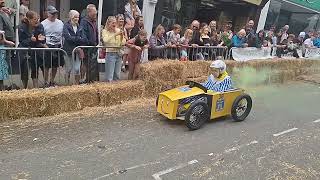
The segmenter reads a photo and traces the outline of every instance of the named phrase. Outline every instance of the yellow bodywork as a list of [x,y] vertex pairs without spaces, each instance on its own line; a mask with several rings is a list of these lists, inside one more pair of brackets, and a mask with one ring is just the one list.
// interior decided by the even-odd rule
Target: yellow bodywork
[[[212,97],[212,104],[208,105],[210,107],[211,105],[211,119],[217,119],[215,118],[226,116],[231,114],[232,105],[235,99],[245,91],[241,89],[238,89],[227,92],[220,93],[212,91],[205,92],[199,88],[196,87],[190,88],[187,86],[183,86],[177,88],[160,93],[158,98],[157,105],[157,111],[164,116],[172,120],[177,119],[177,113],[179,105],[179,100],[194,96],[201,95],[207,95]],[[191,105],[186,103],[185,107],[189,107]]]

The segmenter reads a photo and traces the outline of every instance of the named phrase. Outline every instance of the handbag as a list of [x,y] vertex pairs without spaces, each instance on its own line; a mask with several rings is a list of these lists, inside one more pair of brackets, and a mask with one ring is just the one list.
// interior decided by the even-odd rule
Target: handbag
[[105,59],[106,57],[106,50],[107,49],[104,48],[100,49],[99,54],[99,59]]

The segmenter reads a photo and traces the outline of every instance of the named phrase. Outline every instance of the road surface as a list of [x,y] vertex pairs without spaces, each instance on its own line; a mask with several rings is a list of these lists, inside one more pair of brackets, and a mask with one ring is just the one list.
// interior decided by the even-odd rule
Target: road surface
[[207,123],[202,129],[195,131],[188,131],[183,121],[169,121],[157,114],[154,108],[154,100],[143,99],[108,108],[92,108],[79,112],[52,117],[13,121],[0,123],[0,179],[62,179],[92,179],[139,180],[148,179],[152,180],[225,179],[255,180],[260,179],[308,179],[315,180],[320,178],[320,91],[319,85],[296,82],[290,84],[255,88],[250,91],[254,101],[254,107],[246,121],[238,123],[234,122],[228,117]]

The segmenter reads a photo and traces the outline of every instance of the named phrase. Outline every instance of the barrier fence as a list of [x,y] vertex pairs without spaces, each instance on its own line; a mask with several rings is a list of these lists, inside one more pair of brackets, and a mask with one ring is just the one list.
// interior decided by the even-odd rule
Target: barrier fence
[[320,61],[320,48],[311,48],[291,49],[278,49],[275,47],[263,47],[261,48],[250,47],[246,48],[232,48],[229,50],[229,54],[228,59],[232,59],[238,61],[247,61],[251,60],[268,59],[276,57],[279,55],[282,58],[287,59],[285,58],[290,59],[298,57],[300,58],[319,59]]
[[[98,81],[104,81],[108,78],[106,73],[101,73],[111,64],[105,64],[105,58],[109,53],[105,53],[105,49],[112,49],[120,52],[118,56],[124,56],[129,51],[122,47],[92,46],[79,46],[74,48],[71,54],[67,54],[63,49],[57,48],[0,48],[1,58],[7,63],[0,63],[0,70],[8,72],[0,72],[0,76],[3,80],[0,89],[18,89],[34,87],[34,88],[43,87],[55,86],[55,82],[59,85],[65,85],[78,84],[82,82],[88,83]],[[237,61],[246,61],[254,59],[267,59],[275,56],[276,49],[268,48],[231,48],[229,52],[227,47],[205,46],[192,47],[188,47],[153,49],[149,49],[149,59],[152,61],[153,55],[157,54],[157,58],[187,60],[214,60],[218,58],[227,59],[233,59]],[[306,58],[320,59],[320,48],[308,48],[303,52]],[[111,66],[117,66],[122,65],[122,61]],[[292,57],[292,52],[288,52],[287,57]],[[302,54],[300,49],[298,53],[301,58]],[[3,88],[3,82],[7,86]],[[104,64],[106,65],[100,66],[98,65]],[[117,76],[116,72],[113,73]]]
[[[1,88],[9,89],[15,89],[26,88],[32,86],[36,88],[49,86],[51,81],[52,84],[54,80],[60,82],[62,82],[63,67],[65,63],[64,58],[66,52],[59,48],[5,48],[0,48],[1,60],[2,61],[1,66],[3,83]],[[32,79],[32,84],[31,84],[30,79]]]
[[154,48],[150,48],[149,51],[149,59],[151,60],[159,58],[170,59],[189,60],[193,61],[198,60],[214,60],[218,58],[219,57],[225,59],[228,57],[228,49],[227,47],[215,46],[198,46],[192,47],[194,46],[190,46],[182,47],[184,46],[180,46],[176,47],[172,47]]

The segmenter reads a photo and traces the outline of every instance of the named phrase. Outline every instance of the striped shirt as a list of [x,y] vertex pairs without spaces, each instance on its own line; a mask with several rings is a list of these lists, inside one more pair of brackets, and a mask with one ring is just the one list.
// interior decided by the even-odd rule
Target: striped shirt
[[218,92],[225,92],[230,90],[231,88],[232,90],[232,81],[230,76],[226,76],[222,81],[217,80],[213,75],[210,75],[207,81],[208,82],[203,83],[203,84],[208,90],[212,90]]

